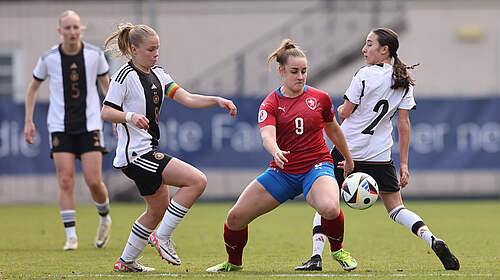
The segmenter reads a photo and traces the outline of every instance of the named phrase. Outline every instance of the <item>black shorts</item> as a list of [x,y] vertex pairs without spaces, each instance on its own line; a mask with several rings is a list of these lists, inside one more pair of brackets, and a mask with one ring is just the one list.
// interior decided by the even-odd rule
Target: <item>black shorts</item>
[[[388,162],[374,162],[358,161],[354,161],[355,166],[353,172],[363,172],[370,175],[374,178],[378,185],[379,191],[390,192],[396,192],[400,190],[399,183],[395,168],[392,161]],[[334,162],[334,168],[335,176],[340,187],[344,180],[343,174],[344,170],[337,167],[339,162],[343,161],[344,159],[340,152],[334,147],[331,152],[332,157]]]
[[172,158],[170,155],[158,152],[153,150],[136,158],[132,163],[122,170],[126,176],[134,181],[141,195],[141,196],[152,195],[158,190],[162,183],[162,173],[167,164]]
[[62,152],[66,152],[70,153],[75,154],[77,158],[80,158],[80,155],[88,152],[95,151],[99,151],[105,154],[109,151],[103,146],[103,142],[102,136],[99,130],[95,130],[90,132],[79,134],[70,134],[62,132],[57,132],[51,133],[51,137],[50,141],[51,149],[50,157],[53,158],[53,153]]

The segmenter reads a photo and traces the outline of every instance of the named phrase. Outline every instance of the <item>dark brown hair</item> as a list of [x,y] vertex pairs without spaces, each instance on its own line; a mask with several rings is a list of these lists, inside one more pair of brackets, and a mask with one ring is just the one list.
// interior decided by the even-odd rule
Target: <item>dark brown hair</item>
[[281,43],[280,47],[279,47],[268,56],[267,62],[268,68],[274,59],[278,63],[282,66],[286,65],[286,64],[288,60],[289,56],[302,57],[306,57],[304,53],[300,48],[299,46],[294,43],[291,39],[284,39]]
[[377,28],[370,31],[377,35],[377,39],[380,46],[388,46],[390,55],[390,57],[394,58],[393,68],[393,72],[392,77],[394,82],[391,88],[394,89],[402,88],[407,89],[410,85],[414,86],[416,83],[411,77],[407,69],[413,69],[420,64],[408,66],[398,57],[397,51],[399,46],[398,34],[392,30],[388,28]]

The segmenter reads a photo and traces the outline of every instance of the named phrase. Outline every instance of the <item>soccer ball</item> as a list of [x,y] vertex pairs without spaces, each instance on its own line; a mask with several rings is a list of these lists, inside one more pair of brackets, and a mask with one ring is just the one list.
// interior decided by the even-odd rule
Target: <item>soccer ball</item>
[[341,190],[341,195],[346,204],[352,208],[361,210],[366,209],[373,205],[376,201],[379,193],[377,184],[375,180],[369,175],[365,173],[361,172],[356,172],[349,175],[344,181]]

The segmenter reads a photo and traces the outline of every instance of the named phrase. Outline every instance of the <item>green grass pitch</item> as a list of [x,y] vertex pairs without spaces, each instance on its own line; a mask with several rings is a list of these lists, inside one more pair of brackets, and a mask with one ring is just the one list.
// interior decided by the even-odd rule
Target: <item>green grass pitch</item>
[[144,209],[144,204],[111,204],[111,215],[113,220],[112,237],[106,248],[98,250],[92,246],[98,220],[95,208],[91,205],[78,205],[77,210],[77,231],[79,239],[79,250],[66,252],[62,251],[65,235],[57,206],[24,205],[14,206],[0,206],[0,279],[114,279],[118,278],[133,279],[162,279],[169,278],[192,279],[328,279],[332,278],[351,279],[500,279],[500,201],[408,201],[404,205],[421,216],[434,234],[446,241],[461,263],[460,271],[445,271],[438,259],[424,241],[411,234],[407,229],[391,220],[380,202],[364,211],[353,210],[342,204],[345,217],[345,233],[344,248],[357,259],[359,267],[351,272],[345,272],[329,256],[326,249],[323,255],[323,272],[297,273],[292,268],[309,258],[311,251],[311,225],[314,212],[305,202],[288,202],[251,223],[249,227],[249,240],[244,252],[244,271],[224,274],[208,274],[205,269],[226,259],[222,233],[224,220],[233,203],[196,203],[174,233],[177,251],[182,261],[182,266],[172,266],[163,261],[151,247],[146,247],[140,261],[148,266],[155,267],[157,271],[146,273],[116,273],[112,271],[114,262],[121,254],[134,220]]

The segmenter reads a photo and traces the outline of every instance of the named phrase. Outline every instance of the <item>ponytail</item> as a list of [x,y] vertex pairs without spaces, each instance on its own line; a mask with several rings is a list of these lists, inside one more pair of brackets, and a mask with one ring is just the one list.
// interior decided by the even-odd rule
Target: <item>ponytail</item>
[[[146,25],[134,25],[130,23],[122,24],[118,25],[118,30],[113,33],[106,39],[104,44],[105,50],[110,51],[117,56],[124,56],[130,58],[132,55],[131,50],[131,46],[133,45],[138,47],[141,43],[142,44],[147,36],[158,36],[156,32],[150,27]],[[116,38],[117,43],[109,44]]]
[[401,61],[397,55],[395,57],[394,55],[393,72],[392,77],[393,81],[393,85],[390,87],[393,89],[403,88],[406,89],[411,85],[411,86],[415,86],[416,85],[415,80],[411,78],[410,74],[408,71],[409,69],[413,69],[421,64],[418,63],[410,66],[408,66],[403,62]]
[[279,47],[268,56],[267,62],[268,68],[273,61],[274,60],[282,66],[286,65],[289,56],[302,57],[306,57],[304,53],[300,48],[299,46],[294,43],[291,39],[285,39],[281,42],[280,47]]

